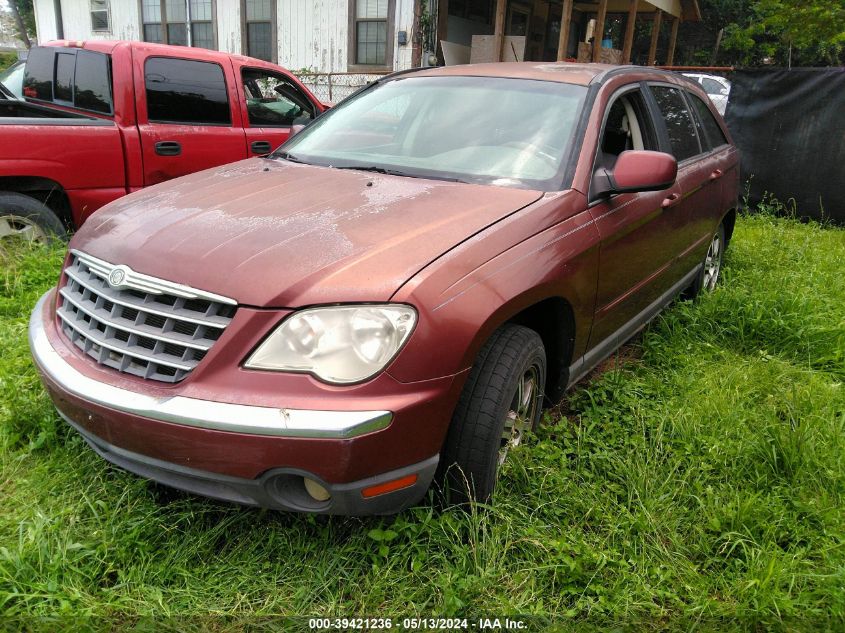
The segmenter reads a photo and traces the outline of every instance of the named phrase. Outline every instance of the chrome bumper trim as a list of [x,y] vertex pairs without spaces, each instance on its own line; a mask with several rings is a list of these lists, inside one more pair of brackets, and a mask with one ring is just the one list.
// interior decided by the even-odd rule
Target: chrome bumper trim
[[280,437],[325,438],[345,439],[362,435],[386,428],[392,422],[392,413],[388,411],[327,411],[277,408],[226,403],[179,396],[157,397],[139,393],[97,381],[81,373],[71,366],[51,344],[45,332],[43,310],[52,289],[40,298],[31,315],[29,325],[29,344],[36,365],[43,374],[64,390],[86,401],[125,413],[161,421],[213,430]]

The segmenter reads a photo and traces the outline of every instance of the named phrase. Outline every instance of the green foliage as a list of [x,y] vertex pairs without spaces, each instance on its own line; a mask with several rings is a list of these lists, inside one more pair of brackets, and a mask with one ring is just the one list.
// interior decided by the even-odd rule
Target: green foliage
[[0,611],[8,630],[32,630],[34,618],[42,618],[42,629],[243,630],[272,615],[460,615],[513,613],[557,616],[560,630],[664,630],[815,631],[845,629],[845,514],[845,275],[845,232],[761,213],[739,218],[726,263],[724,283],[711,296],[671,307],[601,375],[579,385],[530,440],[510,453],[494,507],[441,512],[427,502],[394,518],[351,519],[284,514],[217,503],[166,489],[106,465],[54,412],[27,357],[26,320],[38,296],[56,280],[62,256],[61,248],[15,251],[0,261],[0,387]]
[[18,58],[16,53],[4,53],[0,52],[0,72],[1,72],[16,62]]
[[837,65],[845,62],[845,3],[825,0],[759,0],[750,3],[748,14],[737,16],[728,26],[724,43],[725,48],[732,51],[741,65],[758,65],[762,63],[772,63],[776,65],[816,66]]

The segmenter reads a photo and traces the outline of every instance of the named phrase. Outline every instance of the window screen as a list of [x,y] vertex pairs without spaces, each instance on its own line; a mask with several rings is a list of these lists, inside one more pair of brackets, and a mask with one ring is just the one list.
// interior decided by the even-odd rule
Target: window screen
[[93,31],[109,31],[109,17],[108,4],[107,0],[90,0],[91,27]]
[[697,95],[688,93],[689,99],[703,127],[708,142],[709,148],[714,148],[726,144],[727,140],[721,128],[708,107]]
[[222,68],[218,64],[170,58],[149,58],[145,65],[145,83],[147,94],[148,119],[155,122],[229,125],[231,121],[225,81]]
[[650,86],[651,90],[656,100],[664,120],[669,137],[672,153],[679,162],[700,153],[700,148],[694,124],[681,93],[678,89],[661,86]]
[[244,0],[246,52],[249,56],[267,61],[273,61],[273,41],[273,5],[270,0]]

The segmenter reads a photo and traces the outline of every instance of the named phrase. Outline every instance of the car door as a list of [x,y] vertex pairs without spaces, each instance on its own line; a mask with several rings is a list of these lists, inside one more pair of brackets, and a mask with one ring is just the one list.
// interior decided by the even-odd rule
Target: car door
[[[736,155],[737,150],[729,142],[721,126],[703,97],[691,91],[685,91],[685,95],[695,118],[703,151],[700,177],[702,193],[704,200],[690,216],[690,226],[694,243],[704,242],[708,244],[713,232],[727,209],[732,207],[737,196],[736,186],[738,163]],[[703,247],[698,247],[699,256]],[[692,264],[698,263],[693,259]]]
[[[603,344],[614,347],[630,335],[626,326],[634,326],[642,314],[673,284],[673,267],[680,243],[679,232],[685,222],[675,208],[680,201],[680,188],[675,185],[663,191],[616,194],[608,198],[592,199],[590,210],[601,238],[599,274],[594,322],[589,345],[593,349]],[[629,149],[661,150],[661,143],[648,100],[639,84],[624,88],[613,96],[606,110],[594,168],[612,168],[619,154]]]
[[282,73],[262,68],[245,66],[240,69],[243,91],[240,99],[245,115],[245,132],[249,155],[262,155],[268,153],[282,144],[289,138],[293,125],[306,125],[319,114],[320,108],[297,84],[293,79]]
[[711,235],[702,233],[702,218],[709,218],[720,205],[718,190],[714,193],[713,186],[722,175],[718,169],[719,159],[709,151],[706,139],[700,138],[699,128],[685,98],[685,91],[676,85],[653,83],[648,86],[664,130],[664,143],[668,143],[667,151],[673,154],[678,162],[677,184],[680,189],[681,199],[674,209],[680,221],[677,229],[676,272],[681,275],[686,274],[701,263]]
[[186,49],[186,58],[166,57],[147,54],[140,48],[141,59],[136,62],[136,89],[139,93],[138,106],[138,122],[144,165],[144,185],[148,186],[193,172],[246,158],[245,139],[239,109],[235,107],[236,93],[230,64],[222,65],[213,61],[187,57],[191,53]]

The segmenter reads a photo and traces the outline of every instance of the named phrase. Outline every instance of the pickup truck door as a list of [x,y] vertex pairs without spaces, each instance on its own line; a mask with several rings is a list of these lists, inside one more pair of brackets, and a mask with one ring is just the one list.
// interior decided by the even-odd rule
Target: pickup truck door
[[324,109],[293,77],[279,70],[248,66],[235,67],[235,72],[240,74],[242,92],[239,96],[247,143],[247,151],[249,155],[264,155],[277,148],[289,138],[293,125],[306,125]]
[[138,122],[144,165],[144,186],[151,185],[204,169],[246,158],[245,140],[240,109],[237,105],[237,82],[230,65],[191,58],[190,48],[185,49],[184,57],[166,57],[138,48],[135,53],[142,57],[135,64],[135,81],[137,100]]

